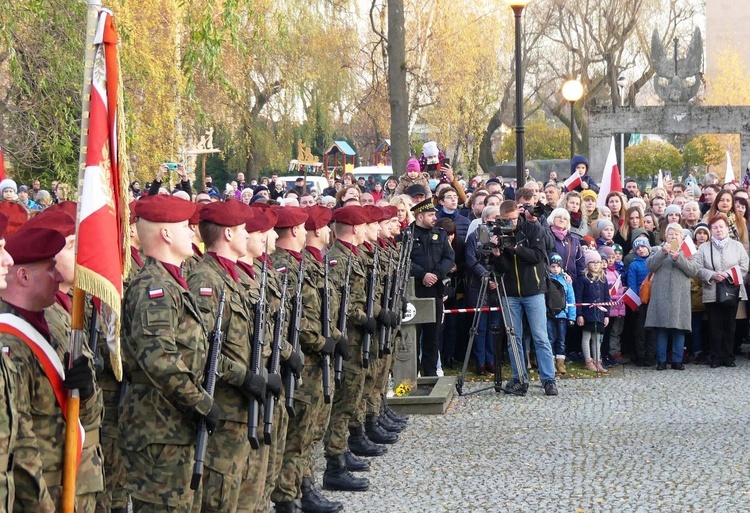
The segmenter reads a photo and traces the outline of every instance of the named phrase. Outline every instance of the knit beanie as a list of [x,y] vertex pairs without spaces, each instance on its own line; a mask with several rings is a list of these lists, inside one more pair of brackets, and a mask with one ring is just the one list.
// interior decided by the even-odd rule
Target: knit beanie
[[14,193],[17,193],[17,185],[15,181],[9,178],[7,178],[0,181],[0,193],[1,195],[4,190],[9,188],[13,190]]
[[601,219],[597,221],[597,230],[600,234],[603,229],[607,227],[611,227],[614,228],[614,224],[608,219]]
[[670,214],[675,214],[673,213],[681,214],[681,207],[677,205],[670,205],[666,207],[664,215],[667,216]]
[[634,250],[636,250],[640,247],[643,246],[648,247],[651,245],[646,237],[639,237],[635,239],[634,240],[632,246]]
[[598,248],[598,252],[602,257],[604,259],[614,255],[615,253],[613,247],[604,245]]
[[581,193],[581,197],[582,201],[584,201],[588,198],[592,198],[596,201],[598,197],[596,193],[592,190],[591,189],[587,189],[582,192]]
[[709,226],[705,223],[698,223],[695,228],[694,230],[694,234],[697,234],[698,231],[701,230],[705,231],[709,238],[710,240],[710,230]]
[[414,171],[419,172],[421,171],[420,165],[418,160],[417,159],[412,157],[408,161],[406,167],[406,172]]
[[587,267],[590,263],[595,262],[601,262],[601,257],[598,251],[589,250],[584,253],[585,266],[586,265]]
[[622,254],[623,253],[623,249],[621,245],[615,243],[615,244],[612,245],[613,252],[618,252]]

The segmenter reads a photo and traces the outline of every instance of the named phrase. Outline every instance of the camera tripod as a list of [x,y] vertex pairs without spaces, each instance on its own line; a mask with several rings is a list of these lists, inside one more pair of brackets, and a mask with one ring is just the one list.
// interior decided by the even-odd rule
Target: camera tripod
[[[468,366],[481,317],[482,310],[487,302],[487,294],[490,289],[489,283],[492,281],[498,285],[495,290],[500,308],[503,324],[506,330],[507,344],[510,348],[510,357],[517,365],[521,361],[516,342],[515,330],[507,298],[507,293],[503,279],[498,280],[494,270],[488,270],[482,277],[477,303],[471,327],[469,331],[470,335],[463,364],[462,371],[456,383],[456,389],[459,396],[476,394],[488,390],[493,389],[498,393],[502,391],[502,372],[501,365],[503,354],[503,344],[498,343],[501,331],[501,325],[492,324],[490,328],[493,335],[493,342],[495,346],[495,368],[493,385],[463,394],[463,388]],[[519,372],[519,380],[523,384],[526,379],[523,372]]]

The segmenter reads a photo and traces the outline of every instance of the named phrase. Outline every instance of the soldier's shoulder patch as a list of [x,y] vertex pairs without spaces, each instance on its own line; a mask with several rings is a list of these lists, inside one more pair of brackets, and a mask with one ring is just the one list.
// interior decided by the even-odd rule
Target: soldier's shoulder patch
[[286,273],[287,271],[287,267],[285,266],[284,266],[277,268],[276,271],[282,274]]
[[148,293],[150,299],[156,299],[164,297],[164,292],[163,288],[158,288],[154,289],[149,289]]
[[209,297],[213,295],[213,289],[210,287],[200,287],[199,290],[199,295],[201,296],[205,296]]

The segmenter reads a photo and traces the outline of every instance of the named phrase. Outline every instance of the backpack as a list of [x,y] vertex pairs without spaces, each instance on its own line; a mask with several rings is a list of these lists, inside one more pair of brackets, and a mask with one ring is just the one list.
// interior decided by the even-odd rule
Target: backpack
[[548,318],[555,318],[560,313],[566,309],[567,305],[566,293],[563,285],[558,281],[547,276],[547,291],[545,295],[546,309]]

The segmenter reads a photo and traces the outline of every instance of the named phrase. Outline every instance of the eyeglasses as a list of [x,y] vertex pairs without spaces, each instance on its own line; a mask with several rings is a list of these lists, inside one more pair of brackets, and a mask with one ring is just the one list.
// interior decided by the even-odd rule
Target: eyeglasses
[[457,200],[458,198],[458,196],[456,195],[445,195],[443,198],[443,200]]

